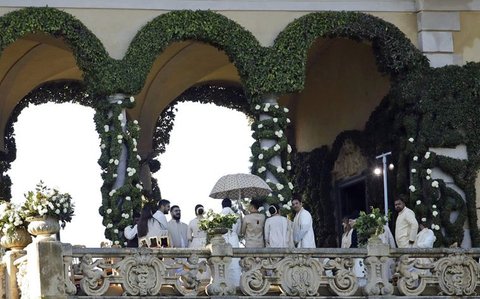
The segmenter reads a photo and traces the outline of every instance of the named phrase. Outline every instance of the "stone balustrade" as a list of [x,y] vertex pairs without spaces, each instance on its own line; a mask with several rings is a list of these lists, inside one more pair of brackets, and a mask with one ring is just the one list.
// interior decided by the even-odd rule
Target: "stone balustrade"
[[[365,296],[386,297],[399,296],[416,297],[475,296],[480,293],[479,280],[479,266],[480,248],[467,250],[446,248],[440,249],[390,249],[381,243],[373,241],[366,248],[354,249],[322,248],[313,249],[247,248],[233,248],[221,238],[214,238],[211,245],[204,249],[101,248],[77,248],[57,242],[38,242],[28,246],[25,251],[7,252],[3,257],[0,266],[0,298],[69,298],[130,296],[134,297],[155,296],[190,297],[201,296],[270,297],[275,296],[304,298],[329,296],[346,297]],[[228,264],[233,260],[239,262],[242,270],[238,288],[227,279]],[[365,277],[359,278],[354,264],[364,263]]]

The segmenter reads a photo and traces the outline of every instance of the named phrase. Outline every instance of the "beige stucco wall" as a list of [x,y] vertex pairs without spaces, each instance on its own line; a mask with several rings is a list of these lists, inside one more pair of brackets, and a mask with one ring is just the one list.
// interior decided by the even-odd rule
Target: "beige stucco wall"
[[293,100],[296,104],[295,127],[295,135],[296,143],[298,151],[309,151],[323,145],[331,145],[338,134],[345,130],[362,130],[372,111],[380,102],[389,89],[389,78],[378,73],[371,47],[367,44],[343,39],[335,39],[331,44],[324,47],[309,57],[310,68],[307,74],[307,81],[304,91]]
[[453,33],[454,45],[454,49],[455,53],[463,56],[463,61],[468,62],[472,61],[476,62],[480,62],[480,12],[461,12],[460,15],[460,21],[461,31]]

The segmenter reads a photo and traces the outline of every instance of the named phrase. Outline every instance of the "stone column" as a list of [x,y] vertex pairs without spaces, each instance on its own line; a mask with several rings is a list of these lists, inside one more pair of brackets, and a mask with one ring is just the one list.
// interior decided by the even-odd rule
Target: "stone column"
[[216,235],[211,240],[211,244],[207,245],[211,252],[211,257],[207,260],[211,270],[212,278],[211,283],[207,285],[206,290],[208,296],[221,296],[236,295],[236,288],[228,279],[227,271],[229,266],[232,261],[233,251],[232,245],[226,242],[222,235]]
[[431,67],[441,67],[447,65],[458,65],[463,64],[463,58],[459,55],[454,53],[454,49],[453,32],[460,31],[460,15],[458,11],[453,11],[449,8],[443,6],[442,1],[418,1],[417,5],[419,10],[417,14],[418,34],[419,48],[430,61]]
[[26,278],[29,285],[28,289],[30,293],[24,298],[51,298],[60,299],[67,298],[65,286],[66,287],[64,272],[64,266],[62,256],[62,243],[58,242],[35,242],[27,246],[27,254],[28,270],[26,274]]
[[[113,186],[113,189],[117,189],[124,185],[127,165],[127,148],[125,144],[122,144],[122,148],[121,153],[119,159],[119,164],[117,168],[117,175],[116,180]],[[108,96],[109,103],[113,105],[113,104],[126,98],[125,94],[116,94]],[[124,133],[126,130],[126,121],[127,123],[126,112],[123,108],[121,114],[121,119],[119,118]],[[114,115],[111,111],[109,114],[110,117]]]
[[363,291],[365,295],[369,296],[392,295],[394,290],[393,285],[389,281],[387,273],[389,265],[388,266],[389,254],[389,246],[385,244],[377,237],[373,237],[368,241],[367,248],[367,257],[364,262],[367,271],[367,283],[364,288]]
[[[261,148],[270,148],[276,144],[276,140],[270,139],[262,139],[261,141],[260,139],[260,144]],[[273,95],[266,95],[263,100],[264,104],[268,103],[273,106],[274,105],[278,104],[277,100],[278,98],[277,96]],[[277,167],[281,167],[281,159],[280,155],[276,155],[269,161],[268,162],[273,165]],[[271,172],[267,170],[266,175],[266,179],[268,179],[273,183],[278,183],[277,179]],[[267,114],[260,114],[259,118],[262,120],[270,119],[273,117]]]
[[20,294],[17,282],[17,267],[14,263],[16,260],[25,255],[25,251],[7,251],[0,262],[0,298],[11,298],[13,299],[20,298]]

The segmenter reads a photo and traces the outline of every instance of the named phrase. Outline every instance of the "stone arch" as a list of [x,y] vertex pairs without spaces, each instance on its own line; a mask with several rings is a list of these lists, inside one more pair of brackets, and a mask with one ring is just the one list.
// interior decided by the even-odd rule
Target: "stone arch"
[[284,84],[283,92],[298,92],[303,88],[308,51],[313,42],[318,38],[323,37],[333,38],[337,37],[371,42],[379,71],[394,77],[400,74],[414,70],[428,68],[428,60],[423,55],[396,26],[381,19],[364,13],[348,12],[320,12],[306,15],[290,23],[276,38],[273,49],[281,59],[276,60],[280,63],[275,66],[278,72],[284,74],[284,79],[294,84]]
[[127,89],[135,93],[143,87],[143,83],[155,59],[172,43],[181,41],[192,40],[206,43],[220,50],[224,51],[237,69],[242,80],[247,89],[255,84],[254,80],[256,76],[251,65],[260,55],[262,47],[253,34],[248,31],[235,22],[220,14],[209,11],[192,11],[185,10],[171,12],[157,17],[144,26],[137,34],[130,45],[123,61],[128,66],[131,85]]

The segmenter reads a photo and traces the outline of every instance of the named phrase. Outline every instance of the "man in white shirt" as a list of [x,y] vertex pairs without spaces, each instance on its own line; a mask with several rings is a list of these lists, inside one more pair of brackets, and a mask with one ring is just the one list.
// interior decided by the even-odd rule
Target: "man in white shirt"
[[313,224],[311,215],[308,211],[304,209],[301,200],[295,197],[292,201],[292,207],[296,213],[293,223],[293,230],[294,242],[297,248],[316,248],[314,233],[313,228]]
[[418,229],[418,223],[415,216],[415,213],[404,205],[406,200],[404,196],[401,195],[397,197],[394,203],[395,209],[398,213],[395,229],[395,239],[399,248],[411,248],[415,242]]
[[167,219],[165,215],[169,213],[170,209],[170,203],[169,201],[165,199],[161,199],[158,204],[158,210],[153,214],[153,218],[154,218],[160,223],[161,227],[164,231],[168,229],[168,224]]
[[169,234],[171,238],[171,243],[172,247],[177,248],[188,248],[188,236],[187,238],[188,225],[180,221],[181,215],[181,211],[179,206],[175,205],[171,207],[170,211],[172,219],[168,223],[168,228]]

